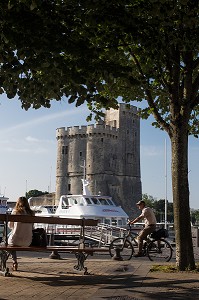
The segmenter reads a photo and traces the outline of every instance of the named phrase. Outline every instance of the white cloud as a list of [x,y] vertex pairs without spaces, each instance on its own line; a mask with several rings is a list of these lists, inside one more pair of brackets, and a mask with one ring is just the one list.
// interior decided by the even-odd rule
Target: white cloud
[[11,147],[9,146],[5,148],[4,149],[5,152],[16,153],[27,153],[30,151],[26,148],[21,148]]
[[16,138],[8,140],[0,140],[0,152],[7,153],[7,152],[16,154],[19,153],[28,153],[37,154],[48,153],[50,149],[56,147],[56,140],[43,139],[39,139],[32,136],[28,136],[24,138],[20,138],[16,139]]
[[24,139],[28,142],[39,142],[39,139],[35,138],[31,136],[28,136]]
[[[40,125],[56,119],[59,119],[63,117],[68,116],[70,117],[74,115],[77,115],[77,108],[72,108],[74,109],[64,109],[64,111],[60,112],[53,113],[41,116],[42,117],[32,119],[28,121],[5,128],[0,130],[0,134],[6,135],[5,134],[13,131],[20,130],[24,128]],[[84,111],[88,110],[86,107],[83,107],[81,111],[83,114],[83,109]]]
[[23,153],[26,154],[24,153],[31,154],[29,153],[36,154],[48,153],[48,151],[49,151],[47,147],[46,148],[44,147],[33,147],[35,148],[31,147],[30,148],[26,147],[21,147],[21,148],[17,146],[15,147],[7,147],[7,148],[3,150],[10,153],[15,153],[15,154],[19,153]]

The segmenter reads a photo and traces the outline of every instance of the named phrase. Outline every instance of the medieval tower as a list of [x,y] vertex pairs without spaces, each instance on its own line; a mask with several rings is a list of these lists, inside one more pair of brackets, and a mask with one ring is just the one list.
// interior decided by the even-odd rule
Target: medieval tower
[[120,104],[118,110],[111,109],[106,111],[104,120],[94,125],[67,127],[69,128],[62,127],[57,129],[56,133],[57,143],[57,158],[56,181],[56,201],[59,201],[60,196],[66,194],[82,194],[82,184],[81,180],[85,171],[86,179],[90,181],[89,189],[92,194],[98,194],[99,192],[103,195],[107,195],[112,196],[115,202],[123,207],[127,214],[131,215],[131,211],[137,201],[141,199],[142,195],[140,167],[140,119],[137,113],[137,108],[133,106],[127,108],[125,104]]

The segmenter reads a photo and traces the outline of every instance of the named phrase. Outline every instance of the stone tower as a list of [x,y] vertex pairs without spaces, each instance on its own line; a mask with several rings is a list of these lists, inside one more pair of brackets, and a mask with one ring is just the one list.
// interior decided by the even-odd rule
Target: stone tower
[[[59,201],[60,196],[66,194],[82,194],[82,184],[81,180],[84,174],[84,169],[86,174],[86,178],[90,183],[89,188],[92,194],[110,195],[117,204],[122,206],[128,215],[132,215],[132,209],[137,201],[141,199],[142,195],[140,167],[140,120],[137,114],[137,108],[133,106],[127,108],[125,104],[120,104],[118,110],[111,109],[106,111],[104,121],[101,121],[94,125],[69,127],[67,128],[62,127],[57,129],[56,136],[58,145],[57,150],[56,192],[56,201]],[[84,163],[86,168],[83,168]]]

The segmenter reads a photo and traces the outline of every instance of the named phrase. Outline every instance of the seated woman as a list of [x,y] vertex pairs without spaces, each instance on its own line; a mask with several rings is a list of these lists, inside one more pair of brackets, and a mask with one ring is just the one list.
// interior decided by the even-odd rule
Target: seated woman
[[[30,246],[30,245],[32,241],[32,235],[33,223],[10,222],[9,222],[8,225],[11,230],[11,231],[8,238],[8,245],[11,246]],[[12,214],[21,215],[34,215],[34,213],[30,208],[28,201],[26,197],[19,197],[19,198],[16,203],[14,210],[13,208]],[[16,251],[10,251],[11,254],[13,262],[13,270],[17,271],[18,266],[17,259]]]

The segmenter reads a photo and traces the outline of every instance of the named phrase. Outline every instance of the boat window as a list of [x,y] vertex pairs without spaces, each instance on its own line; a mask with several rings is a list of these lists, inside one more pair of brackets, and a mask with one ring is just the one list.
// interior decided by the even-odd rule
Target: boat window
[[91,198],[93,202],[93,203],[99,205],[100,203],[98,199],[93,197]]
[[124,225],[123,224],[122,219],[118,219],[118,226]]
[[70,205],[74,205],[79,204],[79,203],[78,199],[74,198],[75,197],[70,197],[69,199],[68,197],[69,203]]
[[101,198],[97,199],[99,200],[101,205],[109,205],[108,201],[106,200],[108,199]]
[[7,201],[5,200],[1,200],[1,205],[5,207],[6,207],[7,203]]
[[105,219],[105,224],[110,225],[110,219]]
[[110,205],[114,205],[114,204],[111,199],[107,199],[107,200],[109,204]]
[[91,198],[85,198],[85,199],[87,203],[88,204],[92,204],[91,200],[89,199]]
[[65,197],[62,201],[62,209],[67,209],[69,206],[67,197],[66,199]]
[[112,224],[110,225],[117,226],[117,219],[112,218]]
[[126,225],[128,222],[129,221],[125,218],[122,218],[123,224],[121,225]]

